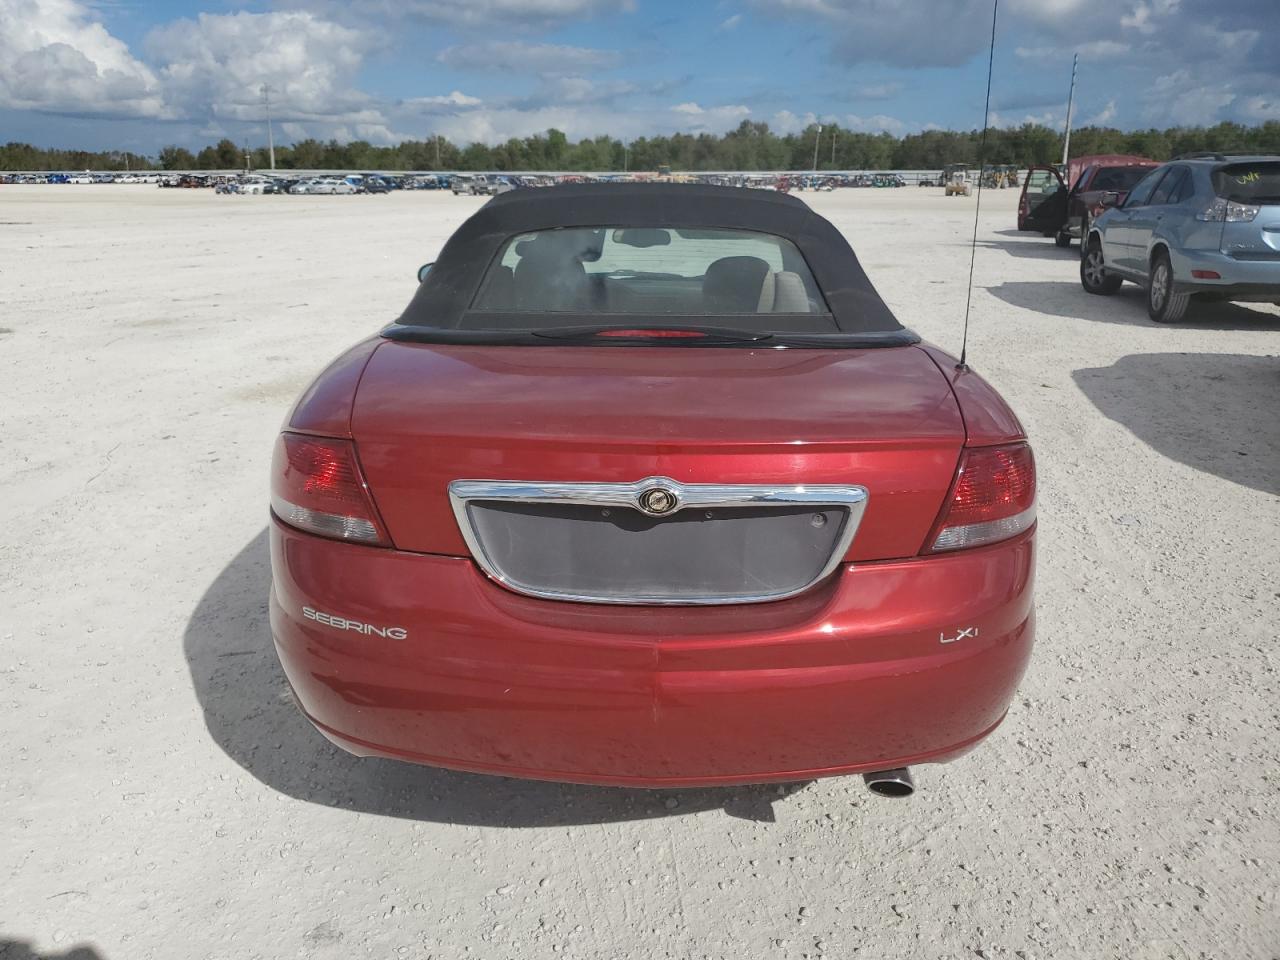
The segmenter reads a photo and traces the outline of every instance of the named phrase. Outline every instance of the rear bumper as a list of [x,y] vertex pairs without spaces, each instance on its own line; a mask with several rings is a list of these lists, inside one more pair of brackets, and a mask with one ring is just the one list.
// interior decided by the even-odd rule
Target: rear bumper
[[[1266,301],[1280,301],[1280,260],[1241,260],[1213,251],[1178,250],[1170,252],[1175,280],[1175,287],[1178,292],[1197,293],[1206,292],[1219,294],[1228,299]],[[1218,273],[1221,279],[1211,280],[1192,278],[1192,271],[1212,271]]]
[[[323,734],[353,753],[519,777],[609,784],[686,786],[799,779],[953,759],[987,735],[1003,718],[1032,646],[1034,530],[1005,544],[951,556],[844,567],[826,583],[799,597],[770,604],[698,608],[625,607],[554,602],[516,595],[490,582],[470,560],[359,547],[304,535],[273,521],[271,619],[278,655],[302,709]],[[303,607],[378,628],[403,627],[404,639],[336,627],[303,614]],[[945,644],[968,627],[977,632]]]

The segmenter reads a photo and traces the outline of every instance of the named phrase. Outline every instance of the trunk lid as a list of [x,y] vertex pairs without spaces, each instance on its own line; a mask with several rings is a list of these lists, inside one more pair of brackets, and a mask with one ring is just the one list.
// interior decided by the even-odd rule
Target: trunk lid
[[1258,213],[1251,221],[1223,222],[1220,250],[1224,254],[1240,260],[1280,261],[1280,204],[1260,204]]
[[1258,208],[1256,215],[1246,220],[1231,220],[1230,211],[1222,229],[1220,251],[1225,255],[1242,260],[1280,260],[1280,161],[1263,160],[1230,163],[1216,169],[1211,177],[1217,197],[1229,202]]
[[919,551],[949,488],[966,432],[952,391],[930,356],[916,347],[837,350],[570,346],[470,346],[383,342],[366,368],[354,401],[352,432],[370,488],[397,549],[461,556],[469,553],[449,502],[448,485],[457,479],[627,483],[661,475],[686,484],[857,484],[866,488],[870,497],[846,559],[867,560],[911,556]]

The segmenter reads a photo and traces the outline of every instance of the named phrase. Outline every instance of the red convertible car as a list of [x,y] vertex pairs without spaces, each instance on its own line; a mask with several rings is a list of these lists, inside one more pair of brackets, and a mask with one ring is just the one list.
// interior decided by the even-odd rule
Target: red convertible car
[[349,752],[509,776],[607,784],[682,786],[787,781],[858,772],[886,796],[911,793],[910,765],[951,760],[973,747],[1001,722],[1029,658],[1033,635],[1035,464],[1020,422],[985,380],[901,326],[873,288],[841,233],[799,200],[773,192],[676,184],[586,185],[509,192],[490,201],[453,234],[398,321],[341,355],[297,401],[278,440],[271,476],[271,622],[278,654],[301,709],[322,733]]

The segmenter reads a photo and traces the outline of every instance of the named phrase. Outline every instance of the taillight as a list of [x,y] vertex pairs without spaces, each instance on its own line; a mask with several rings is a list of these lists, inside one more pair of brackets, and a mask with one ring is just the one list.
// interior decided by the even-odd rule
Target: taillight
[[1253,222],[1262,208],[1258,205],[1245,204],[1218,197],[1209,206],[1196,215],[1196,220],[1212,222]]
[[274,513],[284,523],[321,536],[389,547],[390,542],[379,518],[357,460],[354,445],[346,440],[323,438],[285,432],[280,435],[273,456],[271,505]]
[[963,451],[949,497],[926,545],[925,552],[942,552],[984,545],[1010,538],[1028,529],[1035,522],[1035,464],[1030,446],[1026,442],[1004,446],[969,448]]

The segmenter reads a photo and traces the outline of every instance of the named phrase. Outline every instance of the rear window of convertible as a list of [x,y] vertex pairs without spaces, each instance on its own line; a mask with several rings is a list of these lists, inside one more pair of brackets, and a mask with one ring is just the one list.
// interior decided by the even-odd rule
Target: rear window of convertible
[[[595,315],[713,318],[717,316],[788,315],[787,329],[833,330],[827,306],[802,255],[790,240],[770,234],[743,230],[611,226],[562,228],[520,234],[505,241],[480,285],[467,326],[484,326],[476,313]],[[812,323],[795,323],[796,315],[812,316]]]

